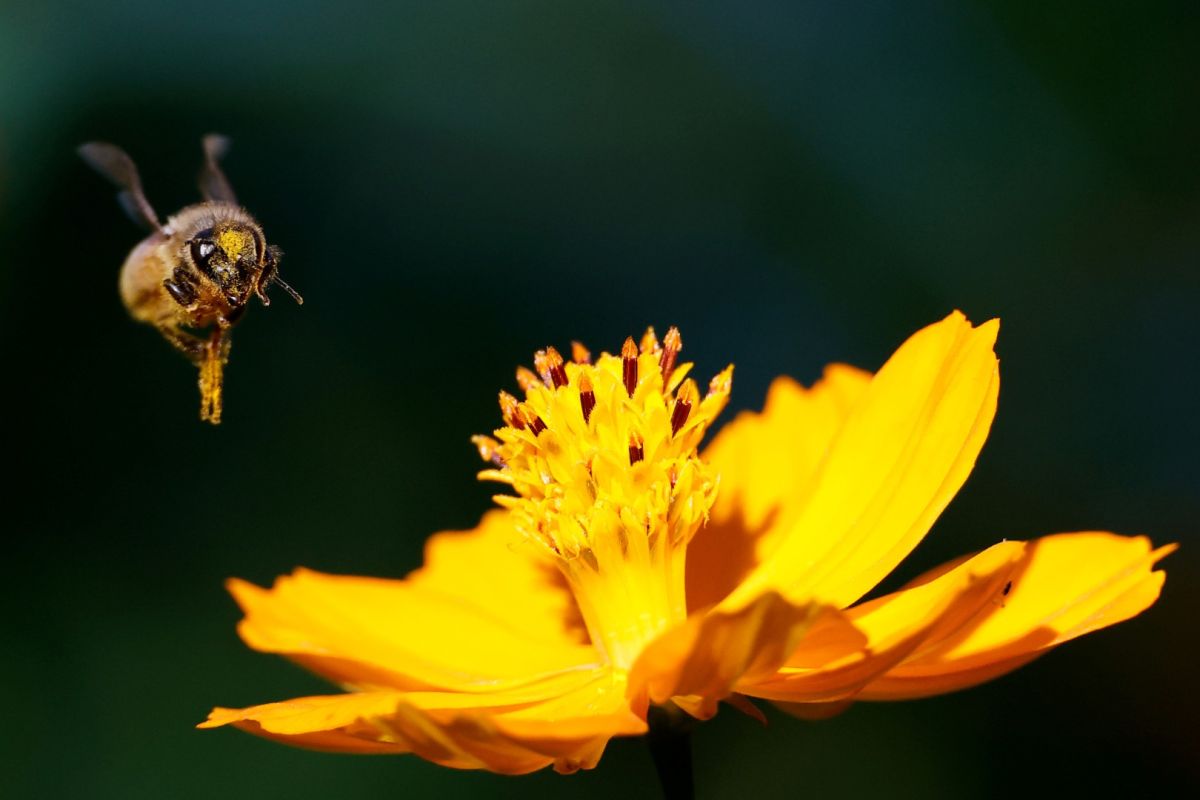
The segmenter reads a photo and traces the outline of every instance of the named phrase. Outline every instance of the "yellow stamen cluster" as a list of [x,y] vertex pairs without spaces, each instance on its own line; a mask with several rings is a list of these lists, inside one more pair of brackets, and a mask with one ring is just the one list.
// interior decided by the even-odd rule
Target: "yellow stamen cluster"
[[512,510],[518,531],[550,553],[572,587],[594,643],[618,666],[628,667],[643,645],[668,625],[685,618],[683,571],[687,543],[706,519],[716,495],[716,478],[696,454],[707,428],[728,402],[733,366],[716,375],[703,398],[695,382],[687,377],[691,364],[675,364],[682,343],[678,330],[672,327],[661,345],[651,328],[638,345],[628,338],[619,356],[604,353],[593,363],[588,349],[575,342],[570,364],[552,347],[535,354],[533,371],[521,367],[516,374],[525,401],[502,391],[499,402],[506,425],[490,437],[474,437],[482,457],[495,466],[480,473],[481,478],[509,484],[517,494],[496,496],[496,502]]

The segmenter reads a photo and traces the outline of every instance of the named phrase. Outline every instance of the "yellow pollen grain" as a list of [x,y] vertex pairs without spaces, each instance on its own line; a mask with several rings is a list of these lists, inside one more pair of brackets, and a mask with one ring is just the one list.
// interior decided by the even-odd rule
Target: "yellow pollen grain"
[[230,228],[224,230],[217,234],[215,241],[217,245],[226,255],[231,260],[235,260],[248,248],[252,240],[250,235],[244,231]]

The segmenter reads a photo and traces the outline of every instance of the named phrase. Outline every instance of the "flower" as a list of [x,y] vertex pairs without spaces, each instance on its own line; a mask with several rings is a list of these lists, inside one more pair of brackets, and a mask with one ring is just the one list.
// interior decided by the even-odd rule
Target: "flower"
[[772,385],[762,413],[742,413],[701,452],[701,442],[730,395],[732,366],[713,378],[704,394],[677,357],[683,344],[675,328],[660,343],[652,333],[596,360],[576,343],[570,363],[550,347],[516,375],[525,399],[500,393],[504,428],[474,441],[490,466],[480,476],[510,488],[473,531],[438,533],[428,542],[425,565],[403,580],[337,576],[300,569],[266,590],[234,578],[228,587],[245,613],[238,633],[255,650],[281,654],[348,689],[342,693],[213,712],[200,727],[231,725],[288,744],[350,753],[412,753],[446,766],[522,774],[553,764],[561,773],[594,766],[611,736],[644,734],[651,704],[674,706],[701,720],[714,715],[721,700],[754,714],[749,698],[766,699],[801,717],[829,716],[854,701],[914,698],[962,689],[1004,674],[1069,639],[1132,617],[1156,601],[1165,576],[1152,568],[1173,546],[1154,549],[1146,538],[1087,531],[998,544],[927,573],[898,591],[860,602],[918,543],[966,479],[988,433],[998,397],[997,321],[974,327],[958,312],[910,337],[876,374],[833,364],[811,389],[782,377]]

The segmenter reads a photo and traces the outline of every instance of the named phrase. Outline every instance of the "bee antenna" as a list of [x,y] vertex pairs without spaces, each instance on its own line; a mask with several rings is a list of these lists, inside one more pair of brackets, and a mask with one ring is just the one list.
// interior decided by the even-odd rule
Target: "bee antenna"
[[277,284],[295,301],[297,305],[302,305],[304,301],[300,294],[276,274],[272,274],[271,281],[273,284]]

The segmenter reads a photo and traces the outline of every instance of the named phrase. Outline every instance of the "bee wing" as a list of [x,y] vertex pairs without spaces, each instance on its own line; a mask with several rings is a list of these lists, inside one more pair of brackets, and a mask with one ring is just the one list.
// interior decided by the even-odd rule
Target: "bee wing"
[[219,134],[208,134],[202,138],[202,145],[205,157],[198,180],[201,194],[207,201],[227,203],[237,205],[236,196],[227,178],[219,166],[219,162],[227,152],[231,143],[229,138]]
[[77,152],[86,163],[109,180],[119,188],[118,201],[127,214],[135,222],[154,230],[160,230],[162,226],[154,210],[145,197],[138,171],[132,159],[120,148],[112,144],[100,142],[89,142],[79,147]]

